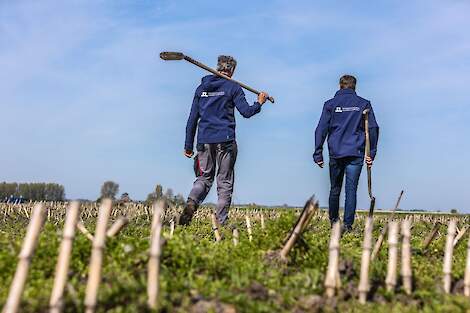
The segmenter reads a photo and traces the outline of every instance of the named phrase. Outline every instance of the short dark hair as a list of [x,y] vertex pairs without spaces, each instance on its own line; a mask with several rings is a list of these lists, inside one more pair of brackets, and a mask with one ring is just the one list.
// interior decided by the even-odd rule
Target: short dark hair
[[218,56],[217,71],[229,74],[230,76],[234,73],[237,63],[237,61],[231,56],[223,55]]
[[355,77],[351,75],[343,75],[340,79],[339,83],[341,89],[351,89],[355,90],[356,88],[356,83],[357,81]]

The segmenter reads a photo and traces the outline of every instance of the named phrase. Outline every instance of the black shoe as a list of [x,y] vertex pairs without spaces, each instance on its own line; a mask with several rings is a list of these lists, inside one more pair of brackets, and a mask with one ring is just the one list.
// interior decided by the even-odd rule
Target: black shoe
[[341,236],[345,235],[343,234],[351,233],[352,231],[352,226],[350,225],[344,225],[341,229]]
[[197,210],[198,205],[197,205],[195,201],[191,199],[188,199],[186,204],[180,217],[179,222],[180,225],[189,225],[193,217],[193,216]]

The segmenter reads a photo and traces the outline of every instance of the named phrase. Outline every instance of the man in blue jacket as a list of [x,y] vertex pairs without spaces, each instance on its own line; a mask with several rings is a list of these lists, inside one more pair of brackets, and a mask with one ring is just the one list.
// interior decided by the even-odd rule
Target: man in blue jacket
[[[234,180],[234,167],[237,155],[237,147],[235,135],[235,128],[236,124],[234,111],[235,107],[243,117],[249,118],[261,111],[261,107],[265,102],[268,96],[265,92],[258,94],[258,101],[251,106],[246,101],[244,92],[238,84],[215,75],[208,75],[203,78],[201,83],[196,90],[186,128],[186,135],[184,155],[190,159],[193,155],[194,138],[197,130],[197,154],[194,165],[195,172],[197,176],[180,219],[180,224],[185,225],[189,224],[199,204],[203,202],[209,192],[216,176],[217,182],[218,203],[216,213],[218,222],[223,225],[228,217],[228,209],[231,204]],[[217,71],[231,77],[236,67],[236,60],[232,57],[223,55],[218,57]]]
[[331,185],[329,197],[329,214],[330,222],[333,223],[339,220],[339,199],[344,177],[346,175],[345,194],[345,206],[343,232],[351,231],[354,221],[356,208],[357,188],[360,175],[364,161],[365,145],[365,133],[363,111],[369,108],[370,112],[368,116],[371,148],[370,157],[366,157],[366,166],[371,167],[376,154],[379,130],[370,101],[360,97],[355,93],[356,83],[356,77],[349,75],[345,75],[340,78],[340,90],[336,92],[335,97],[325,102],[320,120],[315,132],[315,151],[313,155],[314,161],[321,169],[324,165],[323,154],[323,148],[324,140],[328,137],[330,179]]

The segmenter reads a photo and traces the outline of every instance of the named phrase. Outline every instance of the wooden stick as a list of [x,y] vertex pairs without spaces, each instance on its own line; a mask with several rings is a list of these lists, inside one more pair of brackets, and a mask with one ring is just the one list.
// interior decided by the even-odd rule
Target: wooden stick
[[262,213],[260,213],[260,219],[261,229],[264,230],[265,230],[265,223],[264,214]]
[[397,268],[398,250],[398,231],[399,233],[398,223],[395,221],[391,221],[389,224],[389,235],[388,239],[389,249],[389,254],[387,272],[386,281],[387,291],[391,292],[395,290],[397,276],[396,272]]
[[9,294],[2,312],[5,313],[13,313],[17,312],[19,307],[21,298],[26,280],[31,260],[38,242],[39,234],[44,223],[46,210],[43,204],[39,203],[34,207],[29,225],[28,226],[26,234],[21,251],[18,257],[19,259],[14,277],[10,287]]
[[451,276],[452,268],[453,246],[454,239],[456,230],[456,219],[450,219],[448,226],[448,231],[446,241],[444,257],[443,270],[444,278],[443,276],[444,293],[450,293],[451,289],[451,282],[452,278]]
[[66,286],[68,296],[69,295],[73,302],[76,307],[78,307],[80,304],[79,297],[77,292],[71,283],[67,283]]
[[171,239],[173,236],[175,227],[175,223],[174,219],[171,219],[170,223],[170,227],[169,238]]
[[371,217],[368,217],[366,220],[364,233],[363,250],[362,254],[361,265],[360,280],[358,288],[359,294],[359,300],[361,304],[365,304],[367,299],[367,294],[370,288],[369,283],[369,265],[371,257],[372,239],[373,221]]
[[318,209],[318,202],[315,202],[313,198],[308,201],[307,202],[305,207],[302,213],[287,240],[280,252],[280,256],[281,260],[286,260],[289,252],[293,247],[298,238],[301,234],[303,229],[305,228],[307,223]]
[[233,232],[233,242],[234,246],[237,246],[239,242],[239,233],[237,228],[234,228],[232,232]]
[[470,297],[470,237],[467,241],[467,254],[465,271],[464,280],[464,295],[468,297]]
[[161,216],[163,212],[166,205],[164,201],[160,200],[154,206],[154,210],[152,223],[151,236],[149,259],[148,268],[147,290],[148,298],[148,305],[151,310],[156,310],[158,306],[159,282],[160,263],[161,247],[161,233],[162,229],[161,220]]
[[250,219],[248,215],[245,216],[245,217],[247,229],[248,234],[249,238],[250,243],[251,242],[253,238],[252,237],[252,232],[251,223]]
[[78,218],[80,206],[80,202],[74,201],[69,206],[66,217],[61,245],[55,272],[55,278],[50,300],[49,304],[51,313],[58,313],[62,311],[63,307],[63,299],[64,289],[66,285],[69,266],[73,242],[75,234]]
[[371,261],[373,261],[376,257],[381,248],[382,245],[385,238],[385,236],[387,232],[387,225],[384,225],[374,246],[374,248],[371,254]]
[[91,313],[95,311],[99,286],[101,279],[101,270],[103,259],[103,252],[105,245],[107,225],[111,211],[112,203],[111,199],[103,199],[99,211],[95,233],[92,245],[92,250],[89,268],[89,274],[86,288],[85,303],[85,308],[87,313]]
[[423,251],[427,250],[427,249],[431,243],[435,238],[436,237],[441,224],[440,222],[435,222],[429,234],[427,235],[422,244],[423,250]]
[[335,295],[335,289],[337,286],[338,273],[339,261],[339,251],[340,229],[340,223],[336,222],[332,227],[329,248],[329,261],[324,285],[325,285],[326,295],[329,299]]
[[465,227],[464,225],[460,231],[459,230],[454,240],[453,245],[455,247],[463,236],[464,236],[468,229],[468,227],[466,224]]
[[107,231],[106,234],[106,236],[110,238],[115,236],[121,229],[129,223],[129,219],[126,217],[122,216],[118,218]]
[[[371,262],[375,259],[379,252],[381,248],[387,232],[387,224],[385,224],[382,228],[381,232],[374,246],[373,253],[372,251],[371,258]],[[397,208],[398,210],[404,191],[403,189],[400,193],[394,208],[390,217],[389,220],[393,220],[396,214]]]
[[411,248],[410,241],[411,233],[410,229],[411,227],[411,223],[409,219],[403,220],[401,226],[402,236],[402,253],[401,272],[403,283],[403,287],[407,295],[410,295],[412,291],[412,280],[411,257]]
[[212,222],[212,226],[214,233],[214,234],[216,241],[217,242],[221,241],[221,236],[218,227],[218,223],[215,214],[212,214],[211,217]]
[[95,240],[94,239],[93,235],[88,231],[82,222],[83,221],[78,221],[77,225],[77,229],[91,241]]

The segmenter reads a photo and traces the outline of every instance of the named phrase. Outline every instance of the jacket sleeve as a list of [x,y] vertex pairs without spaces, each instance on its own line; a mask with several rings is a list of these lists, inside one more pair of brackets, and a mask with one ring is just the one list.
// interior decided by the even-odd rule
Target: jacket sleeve
[[237,109],[243,117],[248,118],[249,118],[258,113],[261,111],[261,104],[257,102],[255,102],[251,107],[246,100],[245,95],[241,87],[237,85],[236,91],[235,91],[233,100],[235,105]]
[[374,159],[376,155],[379,136],[379,127],[375,118],[375,115],[372,107],[370,103],[369,102],[370,111],[368,116],[369,126],[370,143],[371,147],[370,155],[372,159]]
[[323,145],[326,138],[327,137],[330,124],[331,116],[331,112],[326,102],[323,108],[322,113],[315,132],[315,150],[313,156],[315,163],[323,161]]
[[194,139],[196,131],[199,118],[199,110],[198,106],[199,98],[198,94],[196,93],[194,97],[189,117],[187,121],[186,130],[185,146],[185,150],[193,150],[194,143]]

